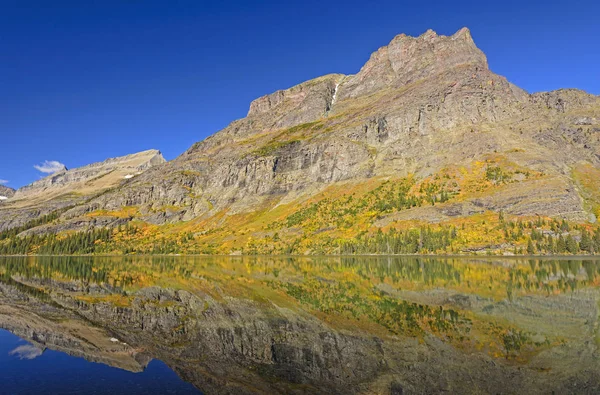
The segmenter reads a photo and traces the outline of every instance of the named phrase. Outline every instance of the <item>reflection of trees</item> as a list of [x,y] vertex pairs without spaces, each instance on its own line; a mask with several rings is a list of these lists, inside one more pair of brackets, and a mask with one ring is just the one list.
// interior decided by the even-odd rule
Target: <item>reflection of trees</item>
[[38,258],[24,257],[17,257],[3,258],[1,266],[7,275],[18,275],[26,277],[34,277],[44,279],[52,279],[58,274],[64,278],[74,280],[82,280],[88,282],[103,283],[108,281],[108,273],[103,263],[90,257],[60,257],[42,257]]
[[576,259],[535,259],[521,260],[445,258],[431,257],[360,257],[354,256],[332,257],[279,257],[269,256],[221,257],[217,256],[201,257],[149,256],[99,257],[50,256],[46,257],[0,257],[0,271],[6,276],[15,275],[45,279],[79,280],[88,283],[106,284],[114,287],[147,286],[160,280],[171,279],[176,283],[201,277],[225,283],[241,276],[253,277],[258,280],[273,279],[283,283],[318,278],[336,282],[345,281],[364,282],[372,287],[384,282],[399,288],[418,288],[447,287],[456,288],[476,293],[504,290],[510,299],[518,293],[537,292],[551,293],[572,291],[596,283],[600,273],[600,261]]
[[556,292],[567,292],[571,291],[594,284],[598,278],[600,271],[600,261],[596,260],[575,260],[571,259],[553,260],[540,260],[530,259],[527,266],[523,265],[513,267],[509,272],[509,278],[506,285],[508,298],[512,298],[516,292],[524,292],[542,291],[548,294]]
[[[347,256],[325,257],[297,257],[251,256],[232,257],[214,256],[204,257],[182,256],[72,257],[51,256],[47,257],[0,257],[0,281],[44,300],[52,301],[52,292],[58,285],[65,293],[73,291],[81,303],[111,303],[118,307],[122,300],[113,296],[135,297],[135,289],[156,286],[206,292],[217,299],[221,296],[259,300],[301,308],[320,317],[325,316],[333,324],[350,320],[354,326],[377,327],[391,334],[414,336],[432,334],[445,341],[458,345],[468,341],[487,347],[493,354],[500,349],[506,358],[512,358],[536,347],[533,335],[517,327],[491,321],[471,310],[466,293],[497,299],[514,298],[528,294],[552,294],[572,291],[597,284],[600,274],[600,260],[564,259],[504,259],[390,256],[368,257]],[[458,292],[467,304],[456,303],[448,296]],[[79,281],[84,284],[62,287],[61,282]],[[53,281],[22,281],[31,278]],[[101,289],[90,284],[102,284]]]

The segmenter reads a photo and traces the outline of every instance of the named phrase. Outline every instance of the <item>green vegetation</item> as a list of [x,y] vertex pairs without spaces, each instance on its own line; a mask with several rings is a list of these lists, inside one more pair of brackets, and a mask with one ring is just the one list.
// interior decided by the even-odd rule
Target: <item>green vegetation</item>
[[380,228],[374,235],[364,233],[351,240],[342,242],[340,252],[342,254],[406,254],[425,253],[446,252],[451,245],[453,240],[457,238],[457,232],[456,228],[450,227],[439,230],[433,230],[427,226],[421,228],[398,231],[393,228],[388,233],[383,233]]
[[366,293],[352,282],[327,283],[316,279],[310,279],[300,284],[275,282],[270,283],[271,287],[283,289],[290,296],[302,303],[308,305],[313,309],[329,314],[340,314],[356,319],[366,317],[384,327],[394,334],[413,335],[418,335],[426,333],[468,332],[469,320],[462,317],[456,310],[403,301],[386,295],[382,292],[374,289]]
[[502,231],[506,242],[516,242],[523,241],[527,246],[525,250],[521,248],[513,252],[520,254],[526,253],[530,255],[539,254],[549,255],[558,254],[593,254],[600,251],[600,227],[594,231],[590,232],[586,227],[576,224],[570,224],[564,220],[560,221],[556,219],[549,220],[540,218],[534,221],[505,221],[502,215],[499,215],[500,223],[499,227]]
[[59,218],[61,214],[72,207],[67,207],[50,213],[30,221],[23,225],[18,227],[16,227],[0,232],[0,241],[13,238],[17,235],[29,229],[35,228],[35,227],[50,223],[54,221]]
[[271,228],[292,227],[300,226],[309,230],[316,230],[328,227],[335,227],[339,229],[347,229],[354,226],[366,217],[372,218],[399,211],[421,206],[427,201],[434,203],[449,200],[450,194],[437,184],[431,182],[425,186],[421,185],[420,191],[415,192],[415,181],[411,178],[406,178],[395,181],[386,181],[372,190],[358,197],[352,194],[334,198],[324,198],[292,213],[284,221],[272,223]]
[[300,140],[278,141],[274,140],[256,150],[251,153],[257,156],[268,156],[281,149],[285,147],[290,146],[298,142]]
[[[86,231],[67,234],[63,235],[50,234],[31,235],[20,237],[15,237],[3,243],[0,243],[0,255],[25,255],[27,254],[54,255],[92,254],[96,253],[111,252],[106,246],[113,241],[114,230],[106,228],[99,228]],[[124,228],[128,234],[135,234],[136,228],[130,225]],[[122,231],[120,227],[118,231]]]
[[299,142],[310,137],[306,135],[306,133],[314,130],[322,129],[323,125],[322,121],[314,121],[316,122],[311,122],[294,126],[284,130],[271,139],[270,141],[261,147],[253,151],[252,154],[258,156],[268,156],[283,148]]
[[496,184],[500,184],[504,183],[508,181],[512,178],[512,174],[508,172],[503,171],[502,167],[496,166],[488,166],[485,173],[486,179],[495,183]]
[[111,242],[112,230],[101,228],[84,232],[75,233],[64,236],[58,236],[54,234],[31,235],[22,237],[16,237],[12,239],[7,243],[0,244],[0,255],[22,255],[34,253],[44,255],[92,254],[100,251],[99,244]]
[[[551,218],[510,216],[489,211],[464,217],[460,216],[460,202],[470,193],[479,193],[504,182],[516,182],[513,175],[521,172],[529,177],[526,170],[490,161],[476,163],[473,170],[445,170],[417,182],[412,176],[391,180],[373,179],[361,184],[346,183],[330,187],[305,202],[294,202],[255,212],[229,215],[225,209],[207,220],[157,226],[136,221],[138,207],[127,207],[115,212],[98,211],[87,214],[90,218],[99,215],[117,218],[130,223],[127,227],[107,230],[96,229],[82,232],[17,236],[25,230],[56,221],[62,211],[51,213],[23,226],[0,233],[0,254],[221,254],[240,253],[248,255],[279,254],[473,254],[555,255],[594,254],[600,252],[600,228]],[[422,215],[439,217],[441,222],[431,223],[412,219]],[[446,214],[445,209],[427,211],[429,205],[445,205],[451,214]],[[320,125],[301,125],[293,131],[309,130]],[[163,210],[179,210],[179,207],[164,206]],[[416,214],[401,214],[410,209]]]

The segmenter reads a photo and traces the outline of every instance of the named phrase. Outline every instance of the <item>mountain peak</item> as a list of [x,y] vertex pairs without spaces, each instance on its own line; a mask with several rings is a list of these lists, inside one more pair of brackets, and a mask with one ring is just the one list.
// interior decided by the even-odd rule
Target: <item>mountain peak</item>
[[162,164],[165,160],[159,150],[152,149],[145,151],[114,158],[110,158],[103,161],[72,169],[64,168],[46,177],[32,183],[17,190],[14,195],[14,199],[50,198],[62,193],[66,193],[75,190],[85,190],[90,193],[111,187],[152,167]]
[[394,37],[388,45],[380,48],[372,54],[370,58],[357,74],[347,81],[341,94],[341,98],[356,97],[389,87],[396,87],[414,82],[463,66],[473,66],[479,69],[488,69],[487,60],[484,54],[475,44],[468,28],[464,27],[451,36],[440,35],[430,29],[416,38],[402,33]]

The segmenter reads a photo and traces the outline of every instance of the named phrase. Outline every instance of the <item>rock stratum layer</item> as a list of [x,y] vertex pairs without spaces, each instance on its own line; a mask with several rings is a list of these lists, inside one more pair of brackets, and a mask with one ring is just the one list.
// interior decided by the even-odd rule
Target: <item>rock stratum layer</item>
[[[404,221],[440,223],[492,212],[523,217],[542,216],[593,224],[600,209],[600,186],[595,177],[600,174],[600,98],[575,89],[529,94],[490,70],[485,55],[475,45],[468,29],[464,28],[451,36],[439,35],[430,30],[418,37],[400,35],[375,52],[356,75],[329,74],[252,101],[247,117],[231,123],[228,127],[196,144],[173,161],[153,167],[125,183],[78,204],[61,214],[60,220],[42,231],[81,230],[93,226],[87,218],[95,213],[132,211],[131,219],[147,225],[179,224],[198,238],[200,243],[226,245],[220,252],[235,252],[254,238],[274,237],[273,229],[286,238],[313,236],[315,231],[339,239],[338,225],[324,222],[307,231],[305,222],[293,227],[290,216],[322,198],[337,199],[374,190],[383,183],[409,179],[414,181],[410,194],[419,201],[414,206],[376,212],[373,220],[360,222],[361,231]],[[12,211],[1,210],[2,230],[20,223],[16,220],[6,221]],[[16,192],[15,199],[28,196],[28,189]],[[207,232],[220,233],[220,237],[202,238]],[[232,228],[243,233],[232,237]]]

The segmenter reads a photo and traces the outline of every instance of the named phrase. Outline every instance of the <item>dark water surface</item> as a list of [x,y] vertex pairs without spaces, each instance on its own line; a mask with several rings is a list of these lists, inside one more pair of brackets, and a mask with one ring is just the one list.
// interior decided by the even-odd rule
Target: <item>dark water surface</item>
[[142,372],[132,372],[100,363],[90,362],[83,358],[70,356],[66,353],[43,348],[38,342],[30,343],[4,330],[0,330],[0,378],[1,388],[0,393],[7,394],[144,394],[152,393],[173,394],[200,394],[194,386],[181,380],[168,366],[157,360],[151,360]]
[[399,257],[0,257],[0,394],[58,393],[131,394],[174,393],[238,394],[255,393],[354,393],[377,394],[447,393],[509,394],[536,393],[600,394],[600,261],[592,259],[546,259]]

